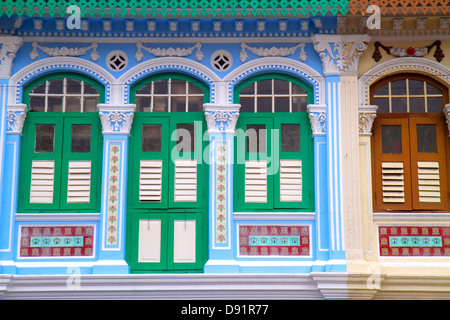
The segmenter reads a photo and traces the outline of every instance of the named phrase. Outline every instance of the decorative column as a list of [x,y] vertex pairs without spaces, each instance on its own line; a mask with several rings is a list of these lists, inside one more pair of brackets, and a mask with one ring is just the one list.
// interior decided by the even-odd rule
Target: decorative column
[[209,259],[205,266],[205,273],[235,273],[239,271],[236,261],[234,261],[233,232],[232,228],[233,224],[233,179],[234,137],[235,129],[239,113],[240,105],[236,104],[230,105],[205,104],[204,109],[209,135],[209,229]]
[[[373,105],[359,105],[359,167],[360,175],[361,227],[362,230],[373,230],[373,222],[372,215],[373,211],[372,206],[372,179],[372,168],[371,163],[372,159],[371,152],[371,139],[373,122],[376,117],[376,112],[379,106]],[[370,232],[362,232],[361,247],[363,251],[363,259],[367,261],[375,260],[378,254],[371,249],[372,236]],[[359,264],[352,263],[352,270],[354,271],[367,272],[367,265],[361,261]]]
[[362,259],[361,241],[360,202],[359,194],[360,190],[358,148],[358,87],[357,78],[359,58],[367,48],[370,37],[366,35],[314,35],[312,38],[315,48],[321,59],[326,80],[327,129],[328,175],[329,204],[330,240],[330,260],[337,261],[332,270],[345,270],[345,259]]
[[[99,104],[98,106],[103,132],[103,152],[101,206],[100,230],[99,237],[100,244],[99,249],[99,262],[94,268],[94,273],[128,273],[128,266],[125,261],[126,197],[127,167],[129,136],[136,106],[134,104],[118,105]],[[109,261],[102,265],[102,260]]]
[[[10,78],[13,64],[16,54],[23,44],[23,38],[7,36],[0,36],[0,43],[1,47],[0,54],[0,142],[0,261],[13,261],[13,253],[14,237],[13,232],[14,216],[17,206],[18,173],[20,150],[21,135],[26,113],[26,105],[7,106]],[[0,273],[15,273],[15,266],[8,267],[0,262]]]
[[[328,198],[329,198],[327,186],[327,141],[326,136],[327,132],[326,123],[327,118],[326,113],[327,105],[308,105],[307,108],[311,125],[312,133],[314,141],[314,158],[315,196],[316,230],[316,234],[320,237],[320,241],[318,241],[317,260],[321,260],[325,261],[329,260],[329,250],[328,246],[329,240]],[[321,266],[313,266],[313,271],[323,271]]]

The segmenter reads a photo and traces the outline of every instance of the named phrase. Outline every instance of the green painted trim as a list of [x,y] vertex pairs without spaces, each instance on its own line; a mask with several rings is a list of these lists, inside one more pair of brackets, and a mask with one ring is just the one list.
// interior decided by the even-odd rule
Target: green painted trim
[[210,89],[208,85],[202,81],[198,79],[188,75],[180,73],[160,73],[143,79],[133,85],[130,90],[130,97],[129,99],[131,104],[136,104],[136,94],[137,90],[150,83],[156,81],[166,79],[175,79],[189,82],[195,85],[204,92],[204,98],[203,103],[208,103],[210,99]]
[[79,73],[65,72],[63,73],[59,72],[57,73],[51,73],[38,78],[28,83],[23,86],[23,92],[22,103],[26,104],[29,108],[29,94],[32,89],[41,84],[47,81],[66,78],[71,79],[77,80],[85,82],[95,88],[99,93],[99,103],[104,103],[105,99],[105,87],[101,84],[95,80],[89,77]]
[[234,103],[239,104],[239,100],[240,100],[239,96],[241,91],[248,86],[258,81],[275,79],[279,80],[283,80],[291,82],[299,86],[306,91],[307,95],[307,104],[314,104],[314,89],[310,85],[303,81],[297,78],[287,74],[279,73],[261,73],[250,78],[246,79],[239,83],[235,86],[234,91],[233,99]]
[[[267,153],[260,156],[259,160],[263,160],[267,158],[272,162],[277,163],[279,168],[280,159],[295,159],[302,160],[302,191],[303,193],[301,202],[280,202],[280,188],[279,184],[280,174],[279,170],[273,175],[267,175],[267,185],[268,187],[266,203],[245,203],[244,193],[242,188],[237,188],[236,186],[245,186],[245,165],[242,160],[248,160],[245,143],[241,145],[236,136],[235,150],[234,189],[233,195],[234,203],[234,210],[238,212],[243,211],[280,210],[290,212],[310,212],[314,211],[314,186],[313,143],[311,127],[307,112],[301,112],[285,113],[279,112],[273,113],[263,112],[259,113],[247,112],[241,112],[235,129],[245,130],[246,125],[251,124],[265,124],[268,131],[268,138],[271,129],[280,130],[282,124],[300,124],[300,152],[281,152],[280,147],[280,141],[281,137],[271,135],[267,142]],[[308,104],[313,102],[313,88],[304,82],[291,76],[283,74],[263,73],[243,81],[236,86],[234,92],[234,102],[239,104],[239,97],[240,91],[249,85],[259,81],[271,79],[278,79],[290,81],[300,86],[307,92],[308,98],[307,97]],[[279,150],[279,158],[274,159],[274,150]],[[245,157],[238,150],[240,149],[244,151]]]

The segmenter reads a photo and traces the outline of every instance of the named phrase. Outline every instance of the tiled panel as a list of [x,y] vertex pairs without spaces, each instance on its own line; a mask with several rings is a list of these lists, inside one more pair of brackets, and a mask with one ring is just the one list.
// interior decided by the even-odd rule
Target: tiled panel
[[310,244],[310,230],[308,226],[288,225],[239,225],[239,256],[309,256],[311,251]]
[[20,234],[20,257],[89,257],[93,256],[94,238],[94,226],[22,226]]
[[380,256],[398,256],[402,257],[409,256],[450,256],[450,226],[379,226],[379,240]]

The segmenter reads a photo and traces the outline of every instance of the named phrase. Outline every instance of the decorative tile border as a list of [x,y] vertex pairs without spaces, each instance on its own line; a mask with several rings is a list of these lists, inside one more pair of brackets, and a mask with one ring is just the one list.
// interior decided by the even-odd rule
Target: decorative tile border
[[93,257],[94,253],[94,236],[95,226],[55,226],[21,226],[20,231],[20,241],[19,258],[38,257],[49,257],[53,258],[62,257]]
[[226,170],[227,154],[227,150],[226,145],[221,144],[216,146],[216,202],[216,243],[225,243],[227,240],[227,193],[227,175]]
[[450,256],[450,226],[379,226],[379,240],[380,256],[398,256],[402,257],[409,256]]
[[121,146],[114,144],[110,145],[109,168],[108,172],[107,209],[107,223],[106,227],[107,232],[106,241],[108,245],[117,245],[117,224],[118,218],[119,196],[120,172],[120,150]]
[[247,256],[310,256],[311,252],[311,248],[310,227],[303,225],[238,225],[239,235],[239,253],[240,257]]

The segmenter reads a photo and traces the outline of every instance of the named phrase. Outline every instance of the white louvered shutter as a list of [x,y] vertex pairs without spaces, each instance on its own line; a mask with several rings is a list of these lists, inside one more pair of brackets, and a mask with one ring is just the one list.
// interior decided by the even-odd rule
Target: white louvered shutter
[[405,203],[405,184],[404,167],[402,162],[382,162],[382,192],[383,196],[382,198],[384,203]]
[[91,161],[69,161],[68,166],[68,177],[67,200],[68,203],[90,203],[91,179]]
[[55,162],[51,160],[46,161],[38,160],[34,160],[32,163],[31,181],[30,196],[30,203],[53,203],[54,185]]
[[267,161],[245,161],[245,202],[248,203],[267,203]]
[[139,201],[153,201],[157,202],[161,201],[162,183],[162,160],[140,160],[139,195]]
[[435,161],[417,161],[418,173],[418,180],[419,202],[432,203],[440,203],[441,201],[440,175],[439,170],[439,162]]
[[174,202],[197,202],[197,160],[175,160],[174,191]]
[[302,202],[302,160],[280,160],[280,202]]

